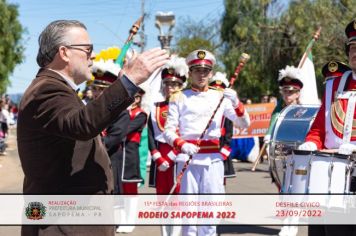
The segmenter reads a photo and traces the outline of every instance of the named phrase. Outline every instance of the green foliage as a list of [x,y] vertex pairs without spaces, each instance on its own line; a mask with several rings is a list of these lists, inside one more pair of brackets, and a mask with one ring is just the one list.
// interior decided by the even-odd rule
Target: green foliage
[[[344,31],[345,27],[353,18],[355,16],[356,10],[351,7],[348,9],[338,1],[326,1],[320,0],[312,1],[305,0],[292,2],[287,12],[282,16],[280,26],[286,28],[293,26],[293,31],[290,35],[296,39],[296,45],[292,51],[291,49],[288,56],[296,67],[297,66],[306,46],[313,36],[314,32],[318,27],[322,28],[320,37],[313,47],[313,59],[316,72],[319,95],[323,92],[324,88],[323,84],[324,80],[321,73],[322,66],[330,60],[335,59],[347,62],[347,58],[344,52],[344,43],[346,39]],[[352,2],[356,5],[356,0]]]
[[[220,27],[216,27],[220,24],[218,21],[211,21],[207,24],[203,24],[199,21],[195,21],[190,18],[184,18],[180,19],[178,27],[176,29],[175,33],[177,41],[175,45],[172,50],[172,53],[175,53],[182,57],[187,57],[189,53],[195,50],[200,49],[204,49],[209,51],[213,53],[217,57],[218,63],[214,68],[215,71],[222,71],[222,67],[219,64],[219,57],[221,53],[220,46],[221,46],[219,37],[220,33]],[[188,88],[190,85],[190,81],[188,81]]]
[[10,83],[9,79],[9,75],[14,71],[15,66],[23,61],[23,56],[24,48],[21,44],[21,40],[22,34],[24,30],[20,23],[18,19],[18,9],[17,5],[11,4],[6,3],[6,0],[1,0],[0,3],[0,61],[0,94],[6,92],[6,88]]
[[235,83],[235,87],[241,97],[251,98],[254,102],[258,102],[261,95],[266,94],[278,95],[278,87],[277,83],[278,71],[288,65],[298,66],[300,60],[308,44],[318,27],[322,27],[321,34],[318,41],[314,45],[312,51],[316,72],[319,94],[323,93],[324,88],[321,67],[332,59],[348,62],[344,52],[344,43],[346,39],[344,31],[346,25],[356,17],[356,0],[334,0],[330,1],[320,0],[291,0],[288,5],[285,0],[224,0],[225,10],[220,23],[218,19],[212,22],[195,22],[188,18],[179,25],[176,35],[178,39],[175,50],[182,56],[186,56],[189,52],[199,48],[205,48],[216,54],[221,67],[231,76],[239,62],[240,55],[245,52],[251,56]]
[[176,53],[178,53],[181,57],[185,57],[191,52],[197,49],[204,49],[212,52],[214,51],[214,47],[208,40],[198,37],[194,38],[181,38],[177,44],[177,49]]
[[320,39],[315,43],[312,51],[317,75],[319,93],[323,92],[323,79],[321,73],[322,66],[331,59],[337,59],[343,61],[347,60],[344,54],[344,43],[345,39],[344,32],[345,26],[356,16],[355,0],[334,1],[314,0],[305,0],[291,1],[288,7],[274,18],[265,11],[283,2],[284,1],[258,1],[242,0],[237,2],[233,0],[225,0],[226,11],[222,22],[221,37],[226,46],[224,61],[227,71],[232,73],[242,52],[250,53],[251,57],[239,79],[238,89],[241,97],[249,97],[258,102],[261,94],[278,94],[277,80],[278,70],[290,65],[298,66],[300,60],[308,43],[312,38],[317,28],[322,27]]
[[270,33],[273,28],[273,22],[267,22],[266,13],[266,8],[271,1],[247,0],[236,1],[230,0],[225,0],[225,7],[226,11],[222,21],[221,34],[221,38],[225,45],[225,50],[223,60],[228,74],[232,74],[239,62],[240,55],[244,52],[249,54],[251,58],[247,63],[244,68],[235,84],[240,97],[248,97],[252,98],[256,101],[260,95],[267,93],[271,90],[271,86],[267,77],[268,71],[272,69],[260,65],[265,64],[270,64],[268,58],[274,55]]
[[219,37],[220,33],[219,22],[217,21],[211,21],[207,24],[204,24],[200,21],[195,21],[190,18],[183,18],[178,22],[180,22],[176,29],[175,33],[177,41],[175,46],[172,51],[182,57],[185,57],[191,52],[198,49],[204,49],[209,51],[215,54],[215,55],[219,54],[220,41]]

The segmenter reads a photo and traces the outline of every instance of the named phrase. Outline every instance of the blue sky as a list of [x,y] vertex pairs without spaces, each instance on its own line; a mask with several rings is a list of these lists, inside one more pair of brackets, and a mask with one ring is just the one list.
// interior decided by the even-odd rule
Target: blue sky
[[[36,58],[38,47],[38,36],[47,24],[55,20],[62,19],[74,19],[82,21],[87,27],[96,52],[111,46],[116,46],[121,47],[128,36],[128,31],[133,23],[138,19],[141,14],[141,0],[45,0],[6,0],[10,3],[15,3],[19,5],[20,21],[23,26],[27,29],[27,33],[24,35],[25,59],[23,63],[17,66],[14,72],[10,77],[12,85],[8,88],[7,93],[20,93],[24,92],[36,74],[39,68],[36,62]],[[204,20],[208,21],[221,16],[224,11],[223,0],[145,0],[145,12],[149,15],[145,22],[145,32],[147,39],[147,44],[146,49],[160,46],[158,39],[157,41],[158,29],[154,26],[155,14],[159,11],[166,12],[171,11],[175,14],[177,26],[181,17],[190,17],[194,20]]]

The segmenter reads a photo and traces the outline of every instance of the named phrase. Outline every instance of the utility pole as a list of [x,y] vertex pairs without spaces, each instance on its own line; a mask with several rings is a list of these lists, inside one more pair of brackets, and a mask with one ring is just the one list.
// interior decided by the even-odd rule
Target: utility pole
[[135,45],[141,48],[141,54],[144,51],[146,43],[145,38],[145,26],[144,22],[147,15],[145,12],[144,6],[145,4],[145,0],[141,0],[141,14],[143,17],[143,18],[140,29],[139,33],[140,37],[140,41],[138,41],[134,42]]

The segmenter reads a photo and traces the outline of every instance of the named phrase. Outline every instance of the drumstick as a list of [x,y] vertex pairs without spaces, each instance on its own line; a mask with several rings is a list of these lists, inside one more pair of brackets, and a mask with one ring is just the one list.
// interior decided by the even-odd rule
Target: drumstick
[[257,158],[254,163],[253,167],[252,167],[251,171],[255,171],[256,168],[263,153],[266,148],[267,143],[265,141],[264,143]]

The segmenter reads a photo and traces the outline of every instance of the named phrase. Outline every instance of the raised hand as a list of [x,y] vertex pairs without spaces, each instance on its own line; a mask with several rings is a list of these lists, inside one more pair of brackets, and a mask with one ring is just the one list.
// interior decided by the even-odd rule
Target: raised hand
[[153,72],[158,68],[162,66],[168,62],[169,56],[168,52],[159,48],[154,48],[137,55],[135,53],[132,58],[124,65],[122,72],[134,83],[138,85],[146,81]]

